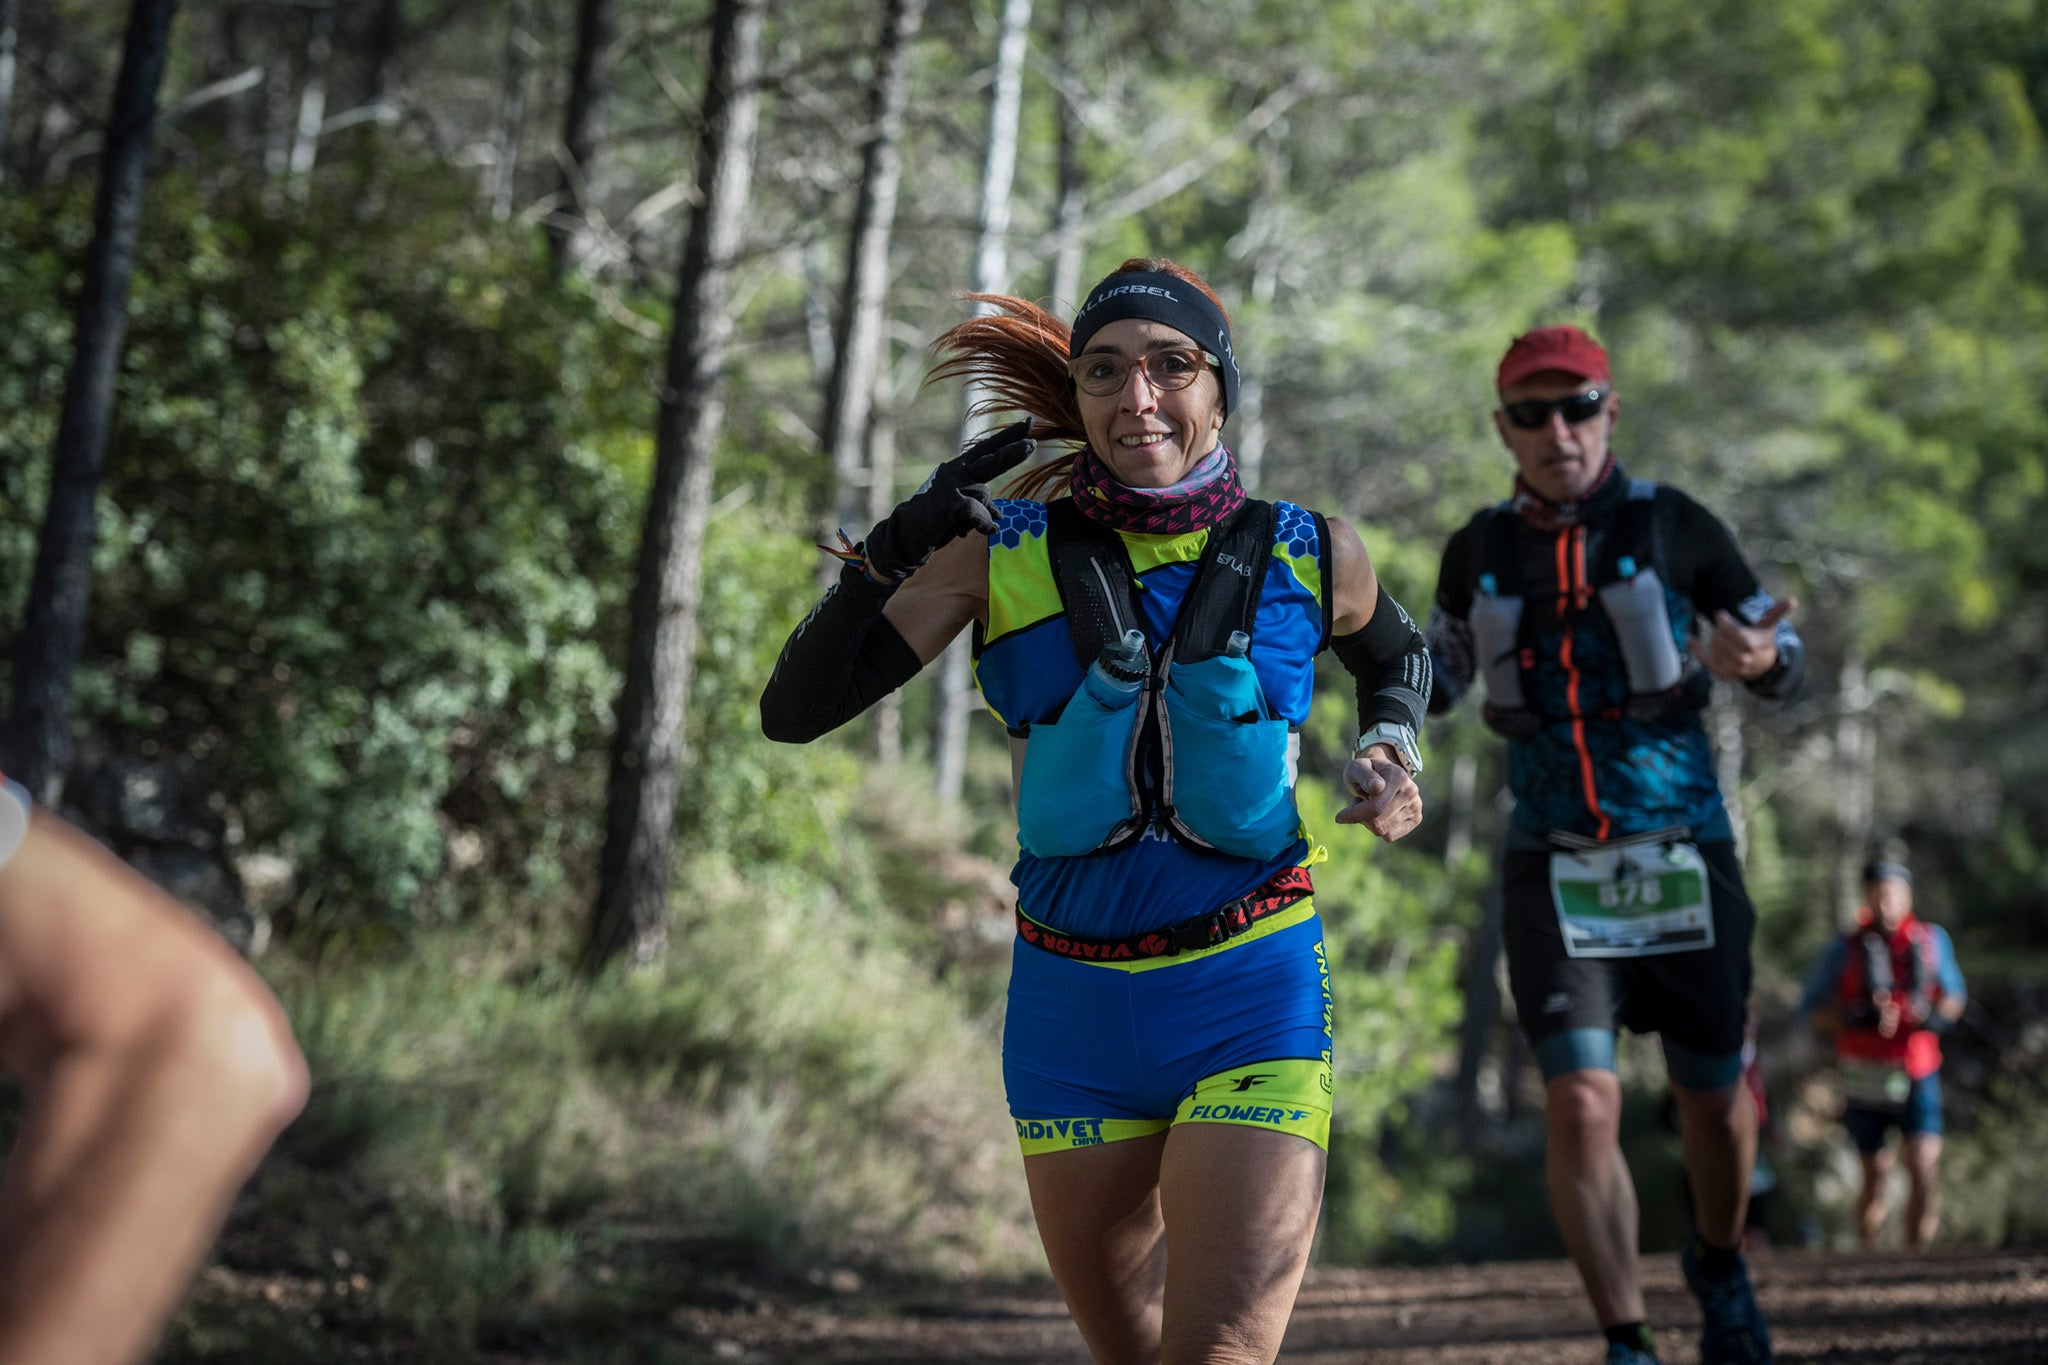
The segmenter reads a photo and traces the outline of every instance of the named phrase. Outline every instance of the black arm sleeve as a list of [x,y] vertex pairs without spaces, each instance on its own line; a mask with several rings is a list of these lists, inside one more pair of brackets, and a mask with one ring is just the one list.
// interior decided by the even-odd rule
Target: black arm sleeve
[[1433,673],[1433,687],[1428,698],[1431,714],[1447,714],[1473,685],[1479,670],[1469,619],[1473,586],[1477,579],[1479,522],[1477,518],[1452,536],[1442,558],[1434,603],[1424,632]]
[[874,584],[857,566],[847,565],[838,582],[797,627],[783,649],[761,699],[762,728],[768,739],[804,744],[838,727],[913,677],[923,667],[920,659],[881,611],[894,586]]
[[1425,718],[1432,686],[1431,663],[1422,635],[1404,609],[1381,586],[1371,618],[1364,627],[1348,635],[1331,637],[1331,650],[1356,681],[1361,730],[1384,721],[1406,725],[1419,734]]
[[[1775,598],[1762,587],[1725,525],[1702,505],[1676,489],[1659,486],[1660,512],[1665,519],[1662,534],[1675,589],[1706,617],[1725,609],[1745,624],[1753,625],[1773,606]],[[1789,621],[1780,621],[1773,635],[1778,657],[1771,669],[1743,684],[1758,696],[1780,700],[1796,694],[1805,673],[1805,653],[1802,639]]]

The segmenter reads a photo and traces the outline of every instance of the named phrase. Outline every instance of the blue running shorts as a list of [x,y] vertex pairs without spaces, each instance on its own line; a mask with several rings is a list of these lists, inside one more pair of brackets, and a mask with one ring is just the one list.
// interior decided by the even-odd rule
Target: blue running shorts
[[1230,1123],[1296,1134],[1327,1150],[1331,1111],[1332,1006],[1326,952],[1312,900],[1306,899],[1238,938],[1204,951],[1126,963],[1104,963],[1067,958],[1016,940],[1002,1052],[1005,1084],[1020,1143],[1027,1156],[1146,1136],[1185,1122]]

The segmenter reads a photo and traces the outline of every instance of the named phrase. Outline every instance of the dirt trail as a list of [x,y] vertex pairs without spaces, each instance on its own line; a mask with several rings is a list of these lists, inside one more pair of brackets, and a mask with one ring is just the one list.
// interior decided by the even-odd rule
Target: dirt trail
[[[1979,1362],[2005,1365],[2048,1361],[2048,1253],[1956,1250],[1921,1256],[1762,1252],[1753,1267],[1782,1362]],[[1594,1365],[1601,1355],[1575,1274],[1565,1262],[1542,1262],[1423,1270],[1311,1271],[1281,1354],[1282,1362],[1316,1365],[1369,1361],[1376,1365]],[[1080,1340],[1051,1289],[1007,1287],[972,1291],[955,1300],[765,1308],[737,1313],[685,1311],[674,1324],[715,1359],[817,1365],[944,1362],[948,1365],[1088,1365]],[[1697,1362],[1697,1311],[1669,1255],[1651,1258],[1645,1269],[1650,1312],[1666,1365]]]

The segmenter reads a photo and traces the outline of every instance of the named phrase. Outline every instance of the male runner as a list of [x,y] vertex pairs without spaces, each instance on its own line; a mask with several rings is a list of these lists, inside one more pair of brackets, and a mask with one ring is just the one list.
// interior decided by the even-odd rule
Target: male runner
[[1820,1034],[1833,1038],[1845,1104],[1843,1121],[1862,1158],[1862,1183],[1857,1204],[1859,1238],[1866,1249],[1873,1248],[1888,1212],[1885,1186],[1893,1163],[1886,1141],[1888,1128],[1900,1129],[1909,1189],[1903,1233],[1906,1247],[1919,1248],[1932,1241],[1939,1219],[1938,1169],[1944,1130],[1939,1034],[1947,1032],[1964,1012],[1967,991],[1947,932],[1914,916],[1911,872],[1900,862],[1878,859],[1864,869],[1865,900],[1853,929],[1829,941],[1809,976],[1801,1007]]
[[1552,1208],[1607,1340],[1609,1365],[1655,1362],[1637,1271],[1637,1197],[1617,1139],[1622,1096],[1613,1064],[1618,1028],[1660,1033],[1699,1222],[1681,1257],[1686,1280],[1703,1305],[1702,1359],[1707,1363],[1769,1361],[1770,1342],[1739,1250],[1756,1141],[1756,1110],[1740,1078],[1753,923],[1701,716],[1713,677],[1739,681],[1761,696],[1787,696],[1803,673],[1800,640],[1783,618],[1792,605],[1765,594],[1721,522],[1681,491],[1624,475],[1608,447],[1620,413],[1605,350],[1580,328],[1556,325],[1517,337],[1498,366],[1495,426],[1518,469],[1512,499],[1481,511],[1448,542],[1427,633],[1438,681],[1431,710],[1446,710],[1483,677],[1487,724],[1507,738],[1515,810],[1503,863],[1505,940],[1516,1007],[1547,1082],[1547,1180]]
[[27,1104],[18,1140],[0,1172],[0,1365],[118,1365],[140,1359],[151,1346],[208,1247],[233,1197],[271,1142],[304,1104],[306,1069],[274,997],[221,940],[181,907],[71,826],[30,806],[24,790],[0,777],[0,1070],[20,1085]]

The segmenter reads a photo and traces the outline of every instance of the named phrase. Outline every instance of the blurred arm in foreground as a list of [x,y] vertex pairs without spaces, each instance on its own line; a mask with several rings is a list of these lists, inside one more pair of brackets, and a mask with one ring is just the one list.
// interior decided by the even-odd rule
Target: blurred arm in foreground
[[282,1011],[266,987],[224,942],[162,892],[60,818],[29,810],[18,786],[0,787],[0,1069],[23,1087],[27,1109],[19,1141],[0,1170],[0,1365],[102,1365],[139,1360],[152,1346],[226,1215],[231,1200],[268,1147],[304,1104],[309,1078]]

